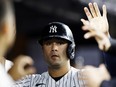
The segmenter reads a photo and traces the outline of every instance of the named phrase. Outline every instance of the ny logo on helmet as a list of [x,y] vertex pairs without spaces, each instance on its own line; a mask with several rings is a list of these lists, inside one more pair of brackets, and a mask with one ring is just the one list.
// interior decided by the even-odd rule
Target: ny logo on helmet
[[57,33],[57,27],[52,25],[50,28],[49,33]]

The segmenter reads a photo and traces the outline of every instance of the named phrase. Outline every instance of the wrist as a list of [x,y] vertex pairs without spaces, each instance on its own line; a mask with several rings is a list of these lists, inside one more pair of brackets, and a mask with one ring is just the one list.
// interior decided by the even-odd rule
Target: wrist
[[106,44],[104,46],[104,50],[102,51],[106,51],[104,52],[108,51],[111,46],[110,40],[108,38],[104,44]]

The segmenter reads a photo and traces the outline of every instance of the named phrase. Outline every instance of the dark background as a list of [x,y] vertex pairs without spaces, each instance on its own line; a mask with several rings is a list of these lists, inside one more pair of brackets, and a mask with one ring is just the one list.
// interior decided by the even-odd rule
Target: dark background
[[101,11],[102,11],[101,8],[103,4],[106,4],[108,11],[108,18],[110,26],[110,32],[111,36],[115,38],[116,36],[115,26],[116,22],[116,5],[115,7],[116,1],[114,0],[14,0],[13,3],[15,11],[16,18],[17,34],[16,40],[13,49],[7,54],[7,58],[11,60],[17,56],[21,54],[25,54],[30,56],[34,59],[35,63],[35,67],[37,68],[38,73],[41,73],[47,69],[46,65],[43,59],[43,56],[41,48],[37,41],[39,39],[41,31],[44,26],[50,22],[57,21],[62,22],[68,25],[71,29],[73,33],[75,40],[76,45],[77,45],[76,49],[76,54],[75,59],[76,57],[76,63],[78,63],[80,65],[85,65],[90,64],[96,66],[97,66],[104,61],[99,50],[97,46],[97,44],[93,38],[88,40],[86,40],[83,38],[84,32],[81,30],[82,24],[80,20],[82,18],[83,18],[87,19],[84,13],[83,8],[90,2],[97,2],[99,6]]

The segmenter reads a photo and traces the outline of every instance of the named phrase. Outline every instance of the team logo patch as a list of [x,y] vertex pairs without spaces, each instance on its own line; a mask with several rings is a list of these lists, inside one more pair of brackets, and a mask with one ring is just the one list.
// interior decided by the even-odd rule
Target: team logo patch
[[52,25],[50,28],[49,33],[57,33],[57,26],[53,25],[55,26]]

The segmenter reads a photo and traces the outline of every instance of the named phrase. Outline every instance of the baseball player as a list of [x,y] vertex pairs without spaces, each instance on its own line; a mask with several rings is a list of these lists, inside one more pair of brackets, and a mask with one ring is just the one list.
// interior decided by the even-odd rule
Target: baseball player
[[49,23],[44,29],[41,36],[42,36],[39,42],[41,45],[45,59],[45,60],[48,65],[48,71],[41,74],[36,74],[28,75],[19,81],[17,81],[15,85],[12,86],[14,87],[84,87],[84,81],[79,79],[80,77],[81,79],[81,71],[72,67],[71,67],[70,63],[70,59],[73,59],[75,54],[75,44],[74,40],[73,35],[69,27],[66,25],[62,23],[58,22],[51,22],[53,23]]

